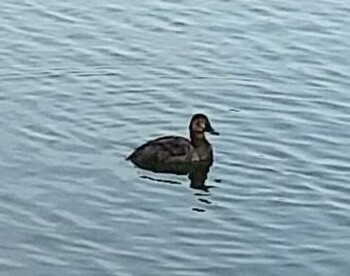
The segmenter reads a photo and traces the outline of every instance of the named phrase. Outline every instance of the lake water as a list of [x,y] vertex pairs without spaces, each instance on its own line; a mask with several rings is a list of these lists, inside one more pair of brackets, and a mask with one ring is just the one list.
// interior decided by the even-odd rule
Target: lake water
[[[350,10],[348,0],[293,1],[272,0],[264,1],[173,1],[169,0],[135,1],[95,1],[11,0],[0,2],[0,174],[0,275],[70,275],[289,275],[348,275],[350,268],[350,37]],[[205,184],[211,188],[206,191],[190,188],[188,176],[153,173],[136,168],[124,158],[136,147],[149,139],[168,134],[187,135],[188,121],[195,112],[206,113],[221,136],[209,137],[215,151],[215,160]]]

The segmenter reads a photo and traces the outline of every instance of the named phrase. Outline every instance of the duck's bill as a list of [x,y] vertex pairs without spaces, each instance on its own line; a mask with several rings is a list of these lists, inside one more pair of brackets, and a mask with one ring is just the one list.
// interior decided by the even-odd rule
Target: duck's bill
[[219,132],[215,131],[216,130],[212,129],[208,132],[212,135],[219,135]]
[[205,130],[207,132],[213,135],[219,135],[219,132],[217,132],[212,128],[210,124],[207,124]]

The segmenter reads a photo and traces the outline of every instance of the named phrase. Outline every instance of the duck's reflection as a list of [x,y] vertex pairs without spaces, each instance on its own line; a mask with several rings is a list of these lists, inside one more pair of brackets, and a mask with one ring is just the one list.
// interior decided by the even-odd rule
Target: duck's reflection
[[[167,173],[179,175],[188,175],[190,182],[190,186],[191,188],[203,191],[207,193],[213,186],[206,185],[205,183],[213,161],[200,161],[202,162],[185,163],[187,164],[182,163],[162,164],[151,164],[153,163],[142,164],[142,166],[138,166],[139,168],[157,173]],[[151,177],[143,176],[143,178],[147,178],[151,180],[164,182],[172,184],[179,184],[176,181],[160,179]]]

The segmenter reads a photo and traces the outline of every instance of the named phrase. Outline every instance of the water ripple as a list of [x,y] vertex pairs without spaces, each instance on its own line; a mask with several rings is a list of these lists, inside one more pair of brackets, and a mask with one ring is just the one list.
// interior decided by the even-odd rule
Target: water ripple
[[[0,57],[3,65],[0,69],[1,90],[0,95],[0,172],[2,176],[0,191],[0,230],[2,234],[0,262],[0,272],[13,275],[59,275],[66,274],[101,275],[312,275],[346,275],[349,270],[349,189],[346,184],[349,178],[349,75],[347,60],[350,45],[348,7],[344,0],[303,3],[274,1],[261,2],[231,1],[181,2],[163,0],[117,3],[26,0],[0,3]],[[215,161],[206,180],[207,190],[191,189],[188,176],[149,173],[135,168],[124,158],[139,144],[161,135],[188,135],[188,120],[196,112],[206,113],[221,136],[208,138],[214,147]]]

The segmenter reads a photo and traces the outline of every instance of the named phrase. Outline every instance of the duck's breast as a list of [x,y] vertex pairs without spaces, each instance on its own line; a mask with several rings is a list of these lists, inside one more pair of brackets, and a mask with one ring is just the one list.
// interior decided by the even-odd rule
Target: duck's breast
[[206,142],[199,146],[195,148],[195,150],[198,156],[201,161],[212,160],[213,158],[213,152],[212,148],[210,144]]

